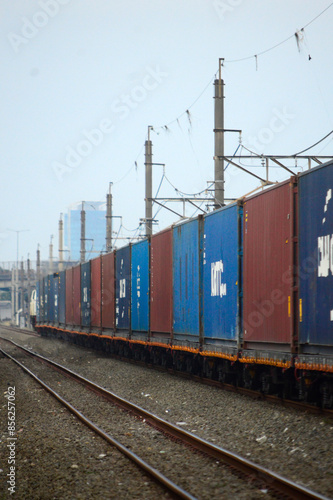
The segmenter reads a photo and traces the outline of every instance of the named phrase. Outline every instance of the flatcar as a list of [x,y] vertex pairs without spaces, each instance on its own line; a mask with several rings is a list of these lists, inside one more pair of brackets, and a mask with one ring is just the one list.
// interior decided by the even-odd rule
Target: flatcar
[[333,406],[333,162],[328,162],[213,212],[172,226],[138,243],[129,245],[62,272],[43,278],[37,285],[37,330],[88,345],[104,349],[109,352],[168,366],[285,397],[311,401],[326,407]]

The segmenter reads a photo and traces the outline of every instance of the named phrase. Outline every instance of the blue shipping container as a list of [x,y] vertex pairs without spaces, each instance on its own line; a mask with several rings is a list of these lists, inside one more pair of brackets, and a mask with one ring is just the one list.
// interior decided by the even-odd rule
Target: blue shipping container
[[303,352],[320,353],[328,352],[322,346],[332,346],[333,332],[333,162],[317,167],[306,172],[299,177],[299,287],[299,336]]
[[116,328],[130,330],[130,319],[131,297],[131,248],[127,246],[116,251]]
[[43,292],[42,287],[42,283],[41,281],[37,281],[36,284],[36,322],[39,323],[42,321],[43,306],[42,305],[42,298]]
[[66,322],[66,271],[62,271],[60,272],[59,273],[59,285],[58,306],[58,321],[59,323],[64,325]]
[[149,240],[145,240],[133,245],[131,248],[131,325],[133,331],[149,331],[149,300],[150,296],[149,287],[149,262],[150,244]]
[[81,264],[81,322],[82,326],[90,326],[91,316],[91,281],[90,260],[88,262]]
[[48,321],[49,314],[48,311],[49,306],[48,301],[48,297],[49,289],[48,280],[48,276],[43,278],[43,295],[44,299],[43,304],[43,320],[46,324]]
[[241,249],[242,207],[234,204],[212,213],[204,217],[204,243],[203,266],[203,323],[205,343],[221,343],[238,346],[240,333],[241,289]]
[[202,300],[202,236],[202,219],[200,218],[179,225],[173,228],[173,315],[174,321],[173,326],[174,334],[174,338],[198,342],[201,328]]

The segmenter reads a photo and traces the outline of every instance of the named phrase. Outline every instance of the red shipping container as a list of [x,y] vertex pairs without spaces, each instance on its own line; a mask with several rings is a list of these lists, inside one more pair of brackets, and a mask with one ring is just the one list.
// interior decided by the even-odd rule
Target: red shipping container
[[71,268],[66,270],[66,324],[68,325],[72,325],[74,324],[73,319],[73,268]]
[[151,241],[151,309],[150,326],[151,332],[171,334],[172,330],[173,314],[173,274],[172,251],[172,241],[173,232],[171,228],[152,236]]
[[102,323],[102,327],[108,329],[114,329],[115,323],[115,252],[111,252],[113,253],[106,254],[102,256]]
[[102,302],[101,298],[102,286],[102,260],[101,256],[91,260],[91,326],[100,327],[102,326],[102,317],[101,312]]
[[81,326],[81,266],[79,265],[73,268],[73,321],[75,326]]
[[296,263],[297,226],[296,219],[297,196],[296,179],[292,179],[264,191],[245,200],[244,207],[243,234],[243,320],[244,348],[282,349],[293,353],[296,331],[296,324],[295,313],[297,304],[295,267]]

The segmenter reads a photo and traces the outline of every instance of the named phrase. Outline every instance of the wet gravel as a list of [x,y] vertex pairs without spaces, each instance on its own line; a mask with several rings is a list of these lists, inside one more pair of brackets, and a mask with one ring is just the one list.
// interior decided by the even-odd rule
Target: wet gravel
[[[4,337],[11,338],[71,368],[119,395],[136,403],[166,419],[216,444],[248,458],[328,497],[333,497],[333,422],[323,417],[306,414],[202,385],[154,370],[115,360],[103,354],[53,339],[32,337],[15,333],[0,333]],[[75,452],[73,446],[63,447],[71,439],[73,418],[49,396],[43,394],[28,377],[21,375],[17,384],[26,408],[21,413],[29,416],[21,426],[19,468],[17,479],[18,487],[27,488],[28,494],[23,498],[161,498],[161,491],[151,493],[149,479],[141,480],[142,489],[136,490],[132,480],[134,476],[130,473],[130,483],[125,479],[120,481],[120,491],[117,484],[119,476],[113,465],[126,462],[121,468],[124,473],[129,470],[128,462],[122,458],[105,463],[113,454],[100,438],[87,438],[80,453]],[[196,494],[199,498],[230,498],[227,482],[219,470],[219,475],[215,474],[215,493],[205,497],[205,490],[200,491],[200,480]],[[7,372],[18,378],[16,368],[9,368],[9,361],[1,359],[0,368],[1,394],[5,392],[4,381],[8,379]],[[200,464],[199,468],[188,474],[190,485],[204,475],[209,466]],[[50,466],[50,475],[46,477],[31,451],[37,448],[42,450],[38,458]],[[52,470],[54,475],[50,482],[57,492],[44,486],[44,496],[32,496],[35,487],[43,488],[45,476],[49,484]],[[128,443],[131,447],[131,438],[137,431],[138,422],[128,424]],[[269,498],[262,491],[256,490],[243,498]],[[56,418],[47,418],[47,410],[60,419],[68,419],[68,423],[56,425]],[[0,417],[3,422],[6,401],[2,400]],[[77,432],[92,434],[87,430],[82,430],[82,423],[74,427]],[[159,443],[160,451],[165,451],[166,444],[163,437]],[[97,451],[89,451],[92,441],[100,447]],[[55,448],[63,449],[62,459],[57,458]],[[87,473],[91,478],[90,485],[86,484]],[[91,458],[86,457],[78,463],[84,452]],[[68,455],[69,451],[77,455],[77,459]],[[37,396],[43,402],[36,405]],[[62,495],[62,489],[67,487],[66,494]],[[38,429],[45,429],[46,436]],[[239,498],[241,491],[233,495]],[[83,442],[75,436],[74,441]],[[211,472],[206,476],[210,482]],[[6,472],[3,466],[1,476]],[[53,438],[59,434],[59,440]]]

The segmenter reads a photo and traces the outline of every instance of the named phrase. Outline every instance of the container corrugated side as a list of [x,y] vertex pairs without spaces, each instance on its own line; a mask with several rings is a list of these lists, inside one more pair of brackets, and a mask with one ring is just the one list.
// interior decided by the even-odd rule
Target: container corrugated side
[[229,345],[239,346],[240,340],[242,283],[241,268],[242,238],[241,230],[242,226],[242,207],[238,205],[230,205],[223,209],[215,211],[204,217],[204,242],[203,265],[203,323],[205,343],[222,343]]
[[132,331],[147,332],[149,331],[149,301],[150,297],[149,286],[149,279],[150,243],[148,239],[135,244],[131,248],[131,279],[132,283],[131,288],[131,323]]
[[58,322],[63,325],[66,323],[66,271],[63,271],[59,272],[59,290],[58,309]]
[[150,313],[151,329],[152,335],[157,335],[162,333],[171,335],[172,331],[173,312],[172,283],[173,270],[172,265],[172,228],[151,236],[151,296]]
[[48,287],[48,299],[47,297],[48,303],[48,322],[52,324],[53,324],[54,320],[54,288],[53,284],[54,280],[53,275],[48,275],[47,279]]
[[202,297],[202,284],[200,267],[202,263],[201,258],[200,246],[202,238],[201,221],[197,219],[179,225],[173,228],[173,328],[174,338],[180,340],[187,340],[198,342],[200,333],[201,310],[200,301]]
[[90,261],[81,264],[81,280],[80,284],[81,288],[81,322],[82,326],[89,327],[91,319],[91,270]]
[[58,324],[58,320],[59,310],[58,312],[59,304],[59,276],[60,275],[56,274],[52,276],[51,277],[51,281],[53,290],[52,293],[52,303],[51,308],[53,312],[52,320],[50,317],[50,322],[52,322],[56,325]]
[[295,268],[295,244],[297,233],[295,221],[295,212],[297,197],[294,177],[292,179],[264,191],[259,194],[246,199],[244,203],[243,240],[243,249],[244,253],[243,264],[243,313],[244,347],[256,348],[256,346],[272,350],[284,350],[289,353],[294,350],[295,334],[295,287],[296,283]]
[[43,278],[43,285],[44,299],[43,316],[43,320],[46,324],[49,320],[49,303],[48,299],[49,295],[49,281],[48,276]]
[[74,325],[79,326],[81,326],[81,271],[80,267],[82,266],[78,265],[73,268],[73,321]]
[[102,327],[106,329],[115,329],[115,252],[113,252],[102,256]]
[[73,268],[72,268],[65,270],[66,274],[66,324],[68,325],[72,325],[74,324],[73,315]]
[[36,322],[39,323],[43,322],[43,284],[42,280],[40,280],[36,282]]
[[129,245],[116,251],[116,328],[130,331],[130,319],[131,297],[131,249]]
[[301,348],[301,352],[328,354],[333,354],[332,340],[333,336],[333,162],[310,170],[299,177],[299,307],[299,332]]
[[100,328],[102,325],[101,317],[102,319],[102,308],[101,310],[102,302],[101,298],[102,288],[102,260],[101,256],[91,260],[91,326]]

